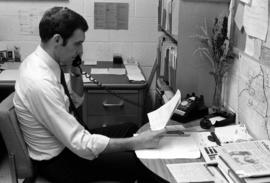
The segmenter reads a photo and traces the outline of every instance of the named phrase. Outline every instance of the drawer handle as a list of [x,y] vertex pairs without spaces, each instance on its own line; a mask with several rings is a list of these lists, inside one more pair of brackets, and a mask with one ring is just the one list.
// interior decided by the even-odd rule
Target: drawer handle
[[107,103],[107,101],[104,101],[103,104],[104,107],[123,107],[124,105],[124,101],[122,100],[118,103]]

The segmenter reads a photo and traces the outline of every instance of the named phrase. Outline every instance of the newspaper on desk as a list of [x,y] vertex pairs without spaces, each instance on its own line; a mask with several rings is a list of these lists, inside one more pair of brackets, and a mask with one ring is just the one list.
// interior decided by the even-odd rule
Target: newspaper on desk
[[234,143],[226,144],[217,148],[219,155],[239,177],[243,178],[246,177],[250,177],[269,176],[270,174],[270,141],[268,140],[258,140],[256,141],[250,141],[238,143]]
[[[253,140],[253,138],[248,132],[245,126],[246,125],[238,124],[237,125],[233,125],[221,127],[216,127],[215,129],[215,133],[222,145],[224,144],[238,142]],[[206,162],[209,164],[216,164],[216,157],[218,154],[216,148],[218,145],[213,141],[209,140],[210,134],[210,132],[202,132],[198,133],[194,133],[194,137]]]

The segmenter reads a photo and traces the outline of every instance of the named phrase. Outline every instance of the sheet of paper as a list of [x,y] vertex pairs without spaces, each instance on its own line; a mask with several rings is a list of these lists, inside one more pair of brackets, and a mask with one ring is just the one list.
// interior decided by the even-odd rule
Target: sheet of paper
[[260,59],[261,55],[262,41],[259,39],[257,39],[253,37],[247,35],[246,38],[245,52],[249,55],[253,57],[253,58]]
[[125,68],[109,68],[108,71],[109,74],[118,75],[125,75],[126,73],[126,72]]
[[[216,135],[219,139],[222,145],[223,144],[230,143],[234,142],[247,141],[254,139],[253,138],[248,132],[245,126],[243,125],[229,125],[231,126],[217,127],[215,129],[215,133]],[[198,133],[194,133],[193,136],[195,140],[199,146],[214,146],[218,145],[214,142],[209,140],[210,132],[202,132]]]
[[[189,163],[171,164],[167,164],[167,166],[169,170],[175,179],[177,183],[184,182],[208,182],[215,181],[215,177],[214,177],[212,172],[206,167],[205,163],[200,162],[196,163]],[[193,174],[196,173],[196,176]]]
[[268,0],[253,0],[250,5],[245,5],[244,14],[244,21],[243,21],[246,33],[251,36],[258,38],[264,41],[265,41],[266,37],[267,30],[268,26]]
[[240,31],[241,30],[243,26],[244,6],[242,3],[238,3],[237,9],[235,15],[234,19],[237,27]]
[[200,152],[198,147],[192,136],[193,135],[188,136],[184,136],[173,135],[169,136],[165,136],[161,138],[159,145],[156,149],[152,149],[136,150],[135,152],[138,158],[147,159],[172,159],[179,158],[196,159],[200,157]]
[[17,70],[3,70],[0,74],[0,81],[16,81],[16,80],[19,76],[19,71]]
[[127,78],[128,76],[129,81],[145,81],[145,79],[141,72],[137,73],[127,73]]
[[[268,27],[267,36],[265,42],[263,42],[263,46],[269,48],[270,48],[270,19],[268,16]],[[268,5],[268,10],[270,8],[269,5],[270,7],[270,2]],[[269,60],[268,58],[267,60]]]
[[239,0],[242,2],[248,4],[250,3],[250,0]]
[[108,74],[108,68],[92,68],[91,70],[91,74]]
[[129,3],[120,3],[100,2],[95,2],[94,5],[94,29],[113,29],[117,30],[122,29],[127,30],[128,28]]
[[84,65],[97,65],[97,60],[95,59],[84,59]]
[[145,81],[145,79],[142,73],[137,64],[129,64],[125,65],[125,67],[127,72],[127,76],[130,82],[131,81]]
[[160,107],[158,109],[147,114],[149,121],[151,130],[159,130],[164,128],[171,117],[174,111],[178,105],[181,100],[181,95],[179,90],[177,90],[177,91],[173,97],[166,103]]

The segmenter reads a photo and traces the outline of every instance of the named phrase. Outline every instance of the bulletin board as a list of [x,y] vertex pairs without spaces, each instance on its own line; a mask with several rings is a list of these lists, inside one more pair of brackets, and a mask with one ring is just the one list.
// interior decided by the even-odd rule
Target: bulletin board
[[[240,53],[245,54],[245,50],[247,41],[247,34],[244,28],[240,29],[237,27],[233,16],[232,24],[233,29],[233,33],[232,38],[233,36],[233,42],[236,53]],[[262,46],[259,48],[261,53],[259,58],[255,58],[253,59],[261,63],[270,67],[270,48],[266,47],[262,42]],[[233,15],[234,17],[240,3],[243,3],[239,0],[235,0],[233,10]],[[270,19],[270,3],[268,3],[268,23]],[[270,33],[269,24],[268,26],[267,35],[270,35]],[[249,54],[248,56],[250,56]]]

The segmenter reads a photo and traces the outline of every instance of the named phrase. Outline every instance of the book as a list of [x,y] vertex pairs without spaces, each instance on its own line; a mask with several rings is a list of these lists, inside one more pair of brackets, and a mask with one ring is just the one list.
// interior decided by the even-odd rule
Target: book
[[[255,141],[250,141],[238,143],[232,143],[217,147],[218,154],[220,158],[218,159],[223,161],[237,177],[242,178],[253,177],[257,177],[270,176],[270,140],[257,140]],[[222,161],[218,161],[218,165]]]

